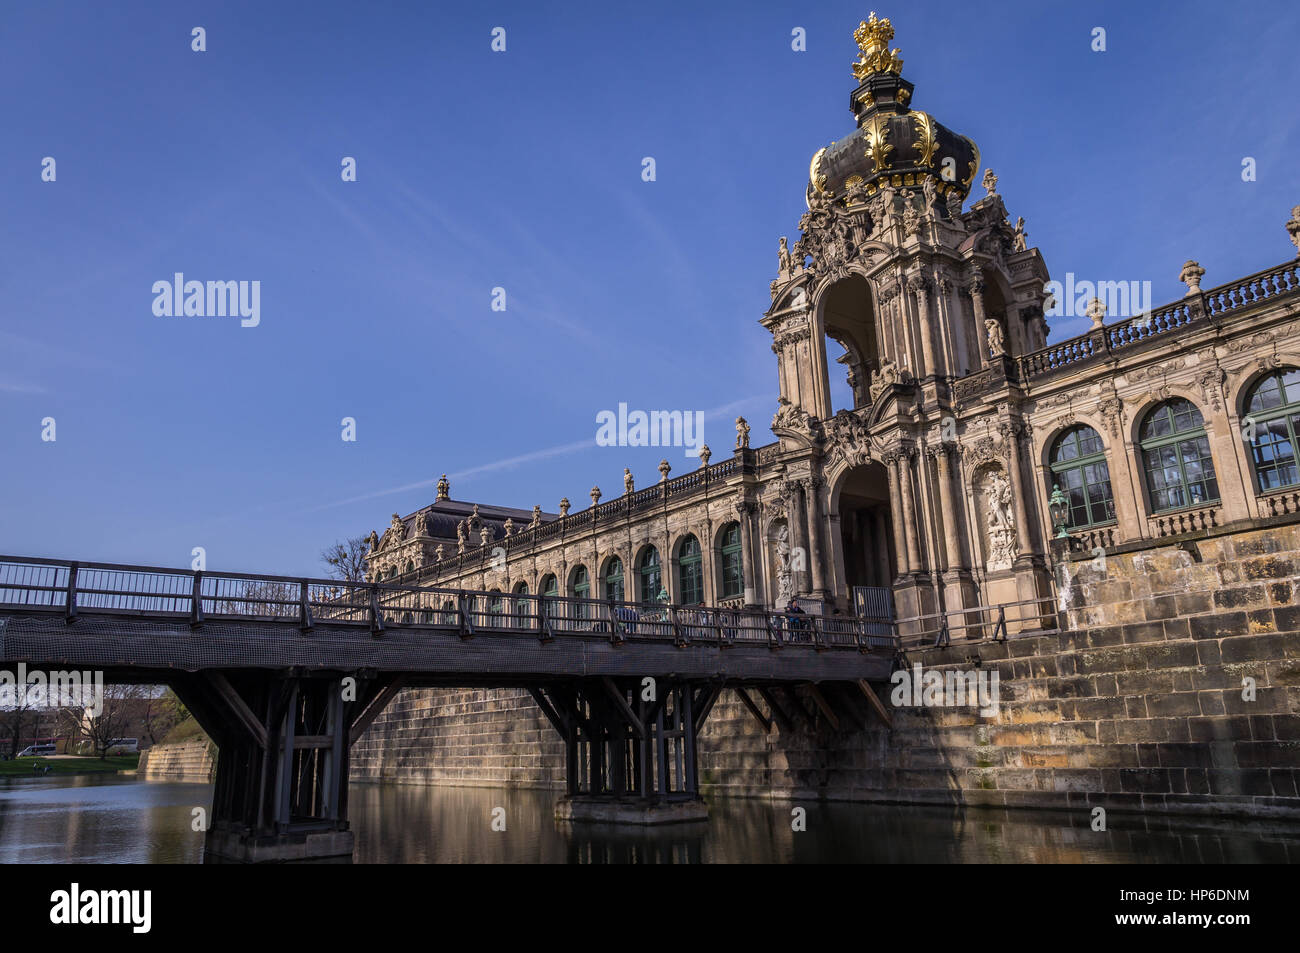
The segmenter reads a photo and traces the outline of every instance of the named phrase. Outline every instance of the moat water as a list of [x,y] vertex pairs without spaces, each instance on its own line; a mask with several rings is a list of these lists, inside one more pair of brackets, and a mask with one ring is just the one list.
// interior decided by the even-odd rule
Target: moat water
[[[715,799],[709,823],[645,831],[568,825],[553,820],[554,793],[523,790],[352,785],[349,809],[355,834],[357,863],[572,863],[638,862],[717,863],[1225,863],[1300,862],[1300,825],[1271,822],[1216,822],[1110,814],[1106,832],[1092,831],[1089,814],[884,806],[843,803]],[[193,829],[194,808],[210,805],[211,785],[152,782],[123,777],[83,776],[58,778],[0,779],[0,863],[197,863],[202,861],[202,834]],[[805,831],[792,831],[795,806],[805,808]],[[504,819],[505,831],[493,830],[493,818]]]

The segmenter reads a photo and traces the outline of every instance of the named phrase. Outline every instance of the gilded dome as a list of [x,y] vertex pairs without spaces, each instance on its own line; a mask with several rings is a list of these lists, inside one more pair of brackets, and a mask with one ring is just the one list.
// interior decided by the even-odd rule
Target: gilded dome
[[919,188],[926,179],[932,179],[940,196],[955,192],[964,198],[973,184],[981,160],[975,142],[946,128],[927,113],[909,109],[914,85],[901,77],[902,60],[897,49],[890,51],[887,45],[894,34],[888,19],[877,19],[874,13],[854,33],[862,56],[852,66],[861,84],[853,91],[850,104],[858,123],[858,130],[818,151],[812,158],[808,191],[809,202],[816,196],[841,199],[849,192],[862,188],[868,197],[886,185],[898,188]]

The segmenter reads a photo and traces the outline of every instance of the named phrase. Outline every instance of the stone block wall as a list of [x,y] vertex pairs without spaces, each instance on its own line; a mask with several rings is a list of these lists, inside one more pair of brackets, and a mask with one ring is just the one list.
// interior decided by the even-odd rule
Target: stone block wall
[[[892,712],[892,728],[851,692],[827,697],[841,721],[836,729],[802,688],[784,702],[795,723],[766,731],[733,692],[725,692],[714,707],[700,739],[700,771],[706,794],[1060,808],[1091,806],[1184,813],[1300,816],[1300,525],[1200,540],[1186,548],[1167,546],[1108,557],[1104,569],[1090,561],[1071,564],[1061,633],[1018,636],[1004,643],[957,641],[945,648],[908,649],[906,663],[929,669],[998,672],[1001,705],[990,717],[972,708],[893,708],[888,685],[877,686],[877,695]],[[405,692],[354,749],[353,778],[561,788],[563,784],[563,745],[525,692]],[[1243,697],[1244,679],[1253,679],[1253,697]]]
[[400,692],[352,748],[351,780],[356,781],[382,781],[469,786],[513,786],[562,789],[564,785],[564,743],[524,689],[468,690],[414,689]]
[[154,780],[210,783],[215,777],[215,753],[210,743],[201,739],[183,742],[156,745],[142,752],[137,770],[138,776],[148,780]]

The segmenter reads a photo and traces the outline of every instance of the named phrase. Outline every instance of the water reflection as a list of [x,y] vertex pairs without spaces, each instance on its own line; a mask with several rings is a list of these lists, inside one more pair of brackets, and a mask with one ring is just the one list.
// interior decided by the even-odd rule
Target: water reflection
[[[353,785],[349,807],[357,837],[356,860],[362,863],[1001,863],[1300,863],[1300,825],[1274,822],[1208,823],[1191,819],[1148,818],[1110,813],[1108,832],[1092,832],[1087,812],[1021,812],[806,802],[806,831],[792,831],[791,802],[733,799],[712,802],[710,822],[652,829],[567,824],[553,820],[554,793],[522,790],[429,787],[410,785]],[[197,863],[201,859],[202,835],[192,830],[192,809],[210,805],[211,785],[150,782],[103,776],[0,780],[0,863],[66,862]],[[504,832],[492,829],[495,808],[503,808]]]

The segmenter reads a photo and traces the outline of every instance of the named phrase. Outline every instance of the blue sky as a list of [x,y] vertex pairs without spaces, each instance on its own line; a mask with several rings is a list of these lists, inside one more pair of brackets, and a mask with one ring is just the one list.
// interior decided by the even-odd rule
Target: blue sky
[[[664,449],[596,446],[595,414],[617,408],[701,410],[716,460],[730,453],[735,414],[746,414],[763,444],[776,398],[776,364],[761,326],[780,235],[796,237],[810,155],[851,130],[853,29],[869,10],[857,4],[614,4],[154,3],[0,4],[0,552],[162,565],[188,565],[192,547],[204,546],[210,569],[319,574],[319,549],[430,502],[439,473],[449,473],[454,497],[555,511],[561,495],[584,507],[593,483],[618,496],[625,465],[647,486]],[[1295,253],[1281,225],[1300,198],[1297,171],[1300,8],[1290,3],[1052,3],[911,3],[878,11],[892,19],[916,106],[973,140],[1055,276],[1152,281],[1157,304],[1178,298],[1181,262],[1196,257],[1209,287],[1283,261]],[[261,281],[261,325],[244,329],[236,318],[155,317],[151,285],[180,271],[192,279]],[[1082,332],[1087,319],[1056,319],[1053,339]],[[357,158],[357,182],[340,181],[341,157]],[[679,449],[666,451],[677,475],[695,466]],[[1257,159],[1257,182],[1241,182],[1242,157]],[[191,51],[192,27],[207,29],[207,52]],[[1094,26],[1107,29],[1107,52],[1089,49]],[[641,181],[641,157],[655,157],[657,181]],[[340,439],[342,417],[357,419],[357,441]],[[507,52],[489,50],[495,26],[506,28]],[[807,52],[791,51],[792,28],[807,30]],[[57,181],[40,181],[44,156],[56,158]],[[57,440],[41,441],[42,418],[55,418]],[[507,291],[506,312],[489,308],[496,286]]]

